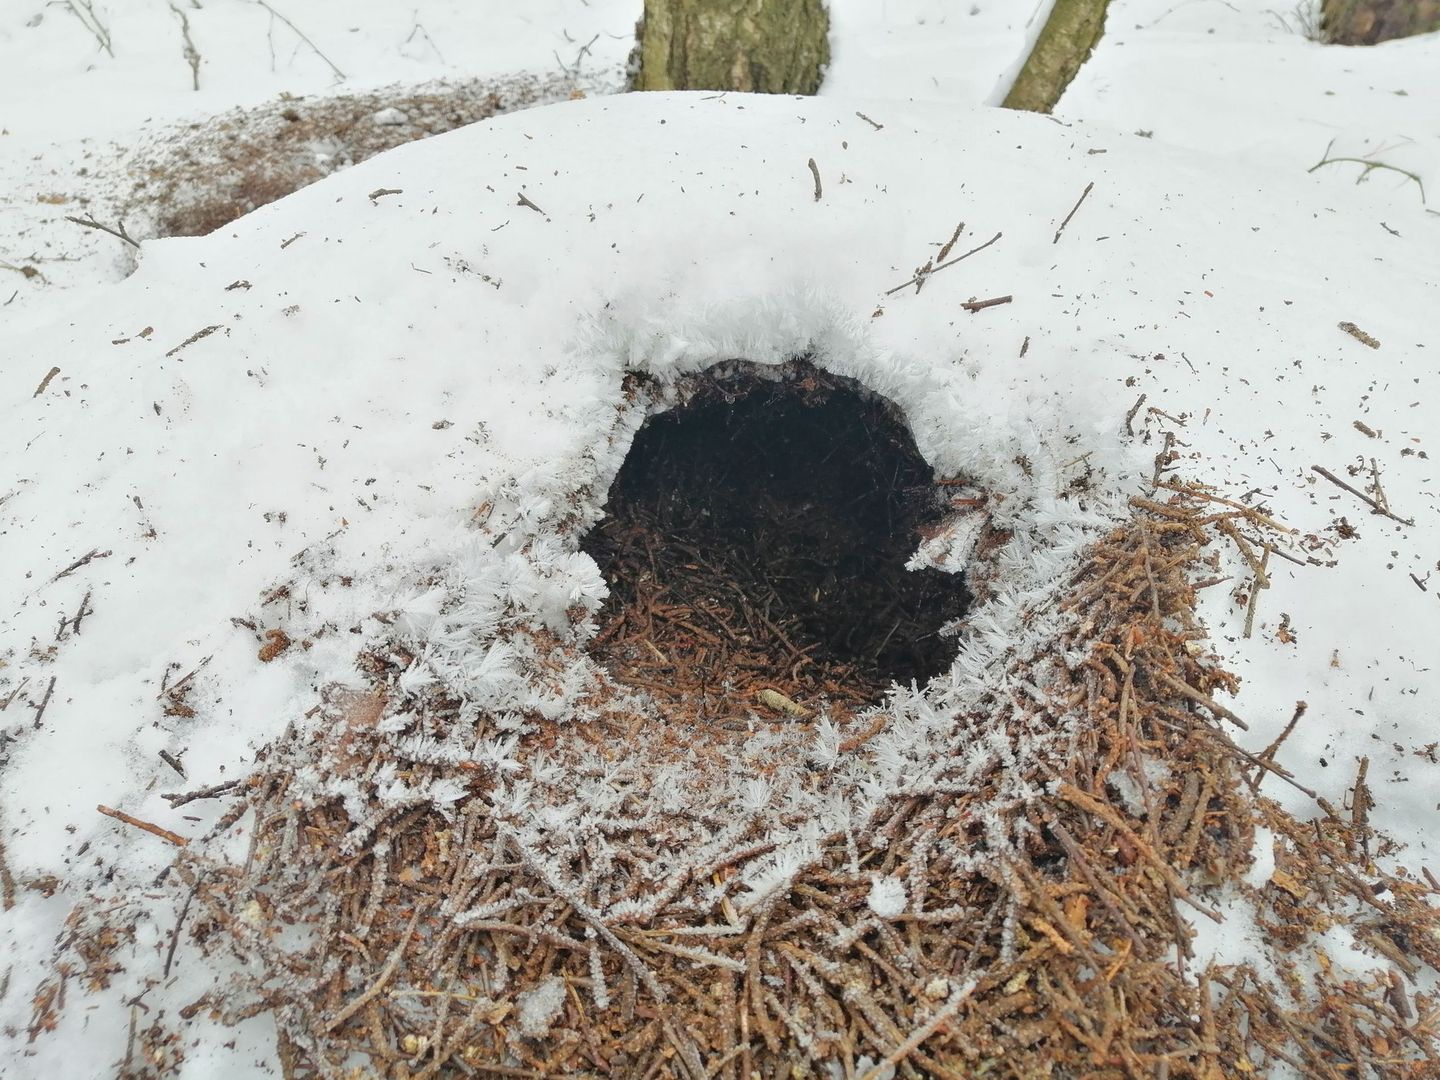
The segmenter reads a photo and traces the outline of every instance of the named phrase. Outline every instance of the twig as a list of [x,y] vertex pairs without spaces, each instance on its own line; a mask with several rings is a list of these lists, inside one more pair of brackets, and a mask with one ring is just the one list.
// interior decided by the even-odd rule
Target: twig
[[1132,407],[1130,408],[1125,417],[1125,421],[1126,435],[1134,436],[1133,425],[1133,421],[1147,398],[1147,394],[1142,393]]
[[65,0],[67,7],[96,39],[102,49],[114,59],[109,29],[102,24],[93,9],[92,0]]
[[545,212],[522,192],[517,192],[518,200],[517,205],[528,208],[545,216]]
[[1013,299],[1013,295],[1006,295],[981,301],[973,300],[966,302],[961,305],[966,311],[974,313],[984,309],[1010,303]]
[[92,214],[84,218],[66,215],[64,219],[81,226],[97,230],[113,236],[125,242],[138,249],[141,245],[130,236],[125,228],[123,221],[117,222],[118,228],[112,228],[97,221]]
[[44,393],[53,379],[62,369],[58,366],[53,366],[39,384],[32,397],[39,397]]
[[0,701],[0,712],[6,711],[10,705],[28,683],[29,679],[28,676],[21,680],[19,684],[10,693],[7,697]]
[[1352,827],[1360,836],[1363,853],[1368,863],[1369,857],[1369,840],[1368,811],[1375,804],[1366,780],[1370,761],[1369,756],[1362,756],[1358,766],[1357,775],[1352,791]]
[[[1261,761],[1273,761],[1280,747],[1293,731],[1308,708],[1308,703],[1302,700],[1297,702],[1292,717],[1280,734],[1257,756]],[[1258,787],[1258,783],[1254,786]]]
[[972,982],[952,993],[949,1000],[927,1021],[921,1025],[903,1042],[880,1062],[861,1075],[860,1080],[876,1080],[887,1067],[892,1069],[907,1057],[944,1024],[956,1014],[969,998],[976,984]]
[[814,200],[818,202],[822,196],[822,186],[820,174],[815,160],[812,156],[807,163],[814,180]]
[[36,714],[33,721],[32,728],[37,729],[41,726],[43,716],[47,708],[57,681],[57,676],[51,676],[50,680],[45,693],[39,705],[36,709]]
[[[166,750],[163,749],[159,751],[158,756],[178,774],[184,779],[188,779],[182,764],[176,757]],[[172,802],[172,808],[176,804]]]
[[190,792],[161,794],[163,798],[169,803],[172,809],[177,808],[190,802],[203,799],[216,798],[229,793],[242,784],[242,780],[237,779],[219,783]]
[[1248,725],[1230,710],[1182,680],[1163,671],[1156,671],[1155,676],[1176,692],[1205,707],[1216,716],[1228,720],[1243,730],[1248,730]]
[[376,203],[379,198],[391,195],[395,195],[403,193],[403,189],[382,187],[374,190],[369,193],[368,197],[372,203]]
[[1337,324],[1338,328],[1372,349],[1380,349],[1380,341],[1358,327],[1354,322],[1343,321]]
[[1393,165],[1369,159],[1348,156],[1330,157],[1329,153],[1335,142],[1333,137],[1328,144],[1324,155],[1321,160],[1307,170],[1308,173],[1313,173],[1324,166],[1337,163],[1349,163],[1361,165],[1364,169],[1356,181],[1357,184],[1367,179],[1370,172],[1378,169],[1392,171],[1401,175],[1416,183],[1421,197],[1422,205],[1427,205],[1427,200],[1423,180],[1418,174]]
[[884,126],[883,124],[877,122],[862,112],[856,111],[855,115],[869,124],[877,131],[882,130]]
[[345,80],[346,76],[315,43],[284,15],[276,10],[267,0],[254,0],[257,4],[269,12],[272,17],[278,19],[288,27],[324,61],[334,73],[339,81]]
[[1376,459],[1373,456],[1370,460],[1370,464],[1374,497],[1387,513],[1389,512],[1389,505],[1380,480],[1380,473]]
[[1244,639],[1251,639],[1254,620],[1258,606],[1259,592],[1270,587],[1267,571],[1270,548],[1267,546],[1258,566],[1254,567],[1255,576],[1252,583],[1243,634]]
[[386,984],[394,974],[410,941],[421,914],[421,907],[417,905],[406,930],[376,978],[368,988],[327,1021],[323,1028],[327,1032],[332,1031],[342,1024],[380,994]]
[[176,923],[172,931],[162,972],[162,978],[168,978],[178,944],[180,932],[189,909],[194,898],[205,878],[205,873],[201,873],[189,891],[178,915]]
[[962,220],[956,227],[950,238],[942,246],[936,256],[936,260],[940,262],[944,262],[957,242],[965,226]]
[[174,356],[187,347],[223,328],[222,324],[212,324],[196,332],[176,346],[164,353],[167,358]]
[[1407,526],[1414,526],[1414,520],[1402,518],[1392,512],[1373,498],[1348,484],[1323,467],[1316,465],[1312,465],[1312,470],[1338,486],[1356,496],[1372,507],[1375,513],[1380,514]]
[[78,636],[83,618],[87,615],[92,613],[88,606],[93,590],[87,590],[74,616],[69,618],[62,614],[56,637],[56,641],[62,640],[68,628],[72,634]]
[[192,73],[192,90],[196,91],[200,90],[199,81],[199,69],[201,61],[201,57],[191,37],[188,19],[185,12],[171,3],[170,8],[180,21],[182,34],[183,44],[182,54],[189,65]]
[[1057,244],[1064,230],[1087,197],[1090,193],[1094,186],[1094,182],[1090,181],[1087,185],[1079,198],[1071,210],[1066,216],[1055,233],[1051,244]]
[[100,804],[96,808],[99,813],[140,829],[175,845],[183,847],[188,845],[188,839],[162,827],[135,817],[126,813]]
[[102,551],[93,548],[90,552],[76,560],[51,578],[50,584],[68,576],[76,570],[88,565],[91,561],[106,558],[112,554],[111,550]]
[[924,274],[915,276],[903,283],[886,291],[885,295],[891,295],[917,283],[923,277],[927,277],[959,262],[994,244],[1002,237],[1003,233],[997,232],[990,240],[948,261],[935,266]]
[[1288,526],[1257,510],[1242,503],[1214,495],[1198,488],[1161,480],[1157,486],[1188,496],[1228,506],[1242,512],[1247,519],[1283,534],[1295,535],[1299,530]]

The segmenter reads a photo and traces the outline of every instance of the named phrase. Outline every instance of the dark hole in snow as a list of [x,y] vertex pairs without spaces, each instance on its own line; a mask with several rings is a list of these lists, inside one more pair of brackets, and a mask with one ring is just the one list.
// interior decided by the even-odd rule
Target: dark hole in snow
[[685,403],[645,421],[608,493],[607,516],[581,544],[594,557],[611,588],[592,651],[618,680],[646,688],[703,720],[740,719],[759,701],[778,714],[795,709],[763,691],[776,691],[809,713],[823,700],[840,707],[874,702],[893,680],[922,682],[949,668],[955,641],[940,629],[963,614],[970,599],[962,576],[933,569],[905,570],[926,525],[937,520],[942,497],[896,407],[856,384],[798,361],[779,369],[734,363],[694,380]]

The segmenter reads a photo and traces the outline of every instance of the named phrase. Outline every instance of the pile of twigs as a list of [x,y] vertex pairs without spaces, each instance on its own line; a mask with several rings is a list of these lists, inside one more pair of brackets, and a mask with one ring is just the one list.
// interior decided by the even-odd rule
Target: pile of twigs
[[[792,1077],[950,1076],[1232,1077],[1288,1067],[1307,1077],[1437,1076],[1437,1001],[1413,985],[1440,966],[1432,887],[1376,869],[1356,822],[1318,805],[1315,821],[1298,821],[1264,796],[1262,785],[1292,780],[1268,750],[1241,750],[1230,731],[1240,720],[1215,698],[1235,683],[1206,653],[1193,605],[1208,548],[1232,531],[1266,529],[1259,516],[1178,491],[1097,543],[1060,602],[1074,619],[1050,655],[1068,658],[1040,692],[1003,703],[1014,737],[1082,717],[1068,754],[1013,761],[1037,793],[996,817],[983,782],[898,800],[854,835],[830,836],[787,886],[747,910],[726,885],[769,848],[764,835],[658,889],[644,871],[656,830],[618,825],[608,839],[623,855],[606,865],[559,864],[487,797],[492,780],[467,762],[396,761],[377,731],[400,722],[390,691],[404,655],[372,658],[373,691],[327,694],[324,726],[298,729],[269,752],[217,834],[253,814],[251,855],[239,866],[193,843],[177,863],[194,901],[187,931],[206,949],[238,959],[235,981],[191,1006],[232,1022],[268,1010],[277,1020],[285,1076],[344,1076],[362,1054],[376,1076]],[[664,738],[662,723],[638,731],[621,716],[527,735],[560,762],[573,741],[621,758],[635,738]],[[1263,939],[1294,964],[1214,963],[1192,950],[1193,924],[1214,919]],[[1362,977],[1330,964],[1317,938],[1337,922],[1386,960]],[[373,778],[387,770],[415,790],[437,778],[466,785],[448,805],[381,803]],[[417,736],[460,723],[457,703],[438,698],[403,720]],[[298,779],[320,769],[362,796],[316,801]],[[1252,882],[1252,840],[1262,824],[1274,838],[1274,873]],[[723,730],[693,727],[667,737],[725,751]],[[872,903],[877,878],[904,884],[903,911]]]

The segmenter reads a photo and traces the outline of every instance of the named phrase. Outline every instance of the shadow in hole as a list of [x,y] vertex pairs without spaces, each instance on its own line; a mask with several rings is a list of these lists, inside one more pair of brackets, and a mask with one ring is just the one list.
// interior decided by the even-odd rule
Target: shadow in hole
[[891,681],[924,680],[948,668],[955,646],[937,631],[964,613],[969,599],[962,576],[931,569],[908,571],[903,566],[920,542],[920,527],[938,517],[935,479],[893,406],[849,381],[800,362],[786,366],[783,379],[761,377],[751,364],[726,377],[703,377],[689,403],[651,418],[642,426],[609,493],[608,515],[582,543],[609,582],[612,592],[600,614],[596,653],[624,680],[670,687],[679,679],[703,687],[745,677],[766,679],[787,694],[838,696],[855,704],[876,698]]

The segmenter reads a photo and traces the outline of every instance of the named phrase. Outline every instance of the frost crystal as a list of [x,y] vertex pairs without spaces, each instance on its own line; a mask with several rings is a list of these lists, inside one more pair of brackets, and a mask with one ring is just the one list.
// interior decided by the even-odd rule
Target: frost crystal
[[521,993],[518,997],[520,1031],[526,1036],[532,1038],[540,1038],[546,1035],[564,1003],[565,983],[557,977],[551,977],[532,990]]
[[870,909],[877,915],[883,918],[893,918],[903,913],[907,904],[907,896],[904,883],[894,877],[874,877],[872,882],[867,901]]

